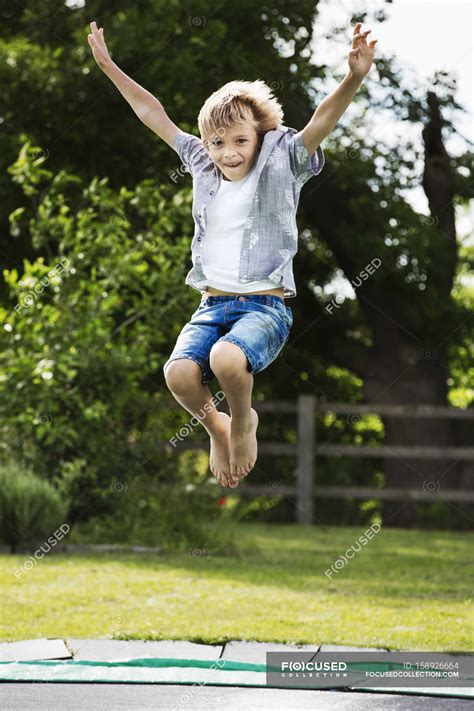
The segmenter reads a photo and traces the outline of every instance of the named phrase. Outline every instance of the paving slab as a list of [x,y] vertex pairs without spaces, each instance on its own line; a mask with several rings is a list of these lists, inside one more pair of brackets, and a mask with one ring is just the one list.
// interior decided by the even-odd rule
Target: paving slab
[[225,644],[224,651],[221,658],[225,660],[260,664],[266,664],[266,652],[307,652],[307,661],[310,661],[319,650],[319,645],[290,645],[282,643],[251,642],[245,641],[230,641]]
[[36,639],[9,642],[4,642],[0,643],[0,661],[8,662],[9,661],[28,661],[43,660],[66,659],[71,659],[72,655],[64,643],[63,639],[55,639],[40,638]]
[[164,640],[156,641],[130,640],[121,640],[66,638],[66,644],[73,651],[75,660],[103,661],[116,661],[131,658],[147,657],[185,659],[215,660],[219,659],[223,649],[223,645],[211,645],[195,643],[187,641]]

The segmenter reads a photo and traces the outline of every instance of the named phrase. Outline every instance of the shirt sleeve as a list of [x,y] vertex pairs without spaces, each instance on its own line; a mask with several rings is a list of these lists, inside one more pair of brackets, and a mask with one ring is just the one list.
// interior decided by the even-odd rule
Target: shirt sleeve
[[186,169],[192,174],[197,166],[201,161],[208,161],[209,157],[200,138],[194,135],[180,130],[176,135],[174,142],[174,147]]
[[301,131],[290,137],[288,145],[291,169],[296,179],[298,179],[303,183],[310,179],[314,175],[318,175],[323,169],[325,162],[324,154],[320,145],[313,154],[309,154],[308,150],[304,144]]

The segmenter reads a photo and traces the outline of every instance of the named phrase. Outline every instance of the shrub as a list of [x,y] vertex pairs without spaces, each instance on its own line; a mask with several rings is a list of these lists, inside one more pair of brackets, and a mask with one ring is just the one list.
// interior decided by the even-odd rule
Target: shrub
[[[192,229],[192,191],[186,187],[177,192],[174,184],[157,185],[155,178],[144,180],[133,189],[110,189],[107,178],[84,183],[78,175],[47,170],[38,155],[41,149],[26,142],[10,171],[29,199],[41,187],[41,194],[10,214],[11,234],[32,243],[36,257],[23,260],[23,267],[2,270],[8,297],[7,305],[0,305],[0,408],[4,413],[0,427],[0,446],[8,457],[19,458],[39,475],[54,484],[63,477],[70,489],[72,518],[114,513],[108,507],[110,485],[140,468],[167,477],[163,457],[157,446],[157,435],[166,444],[167,432],[163,422],[168,416],[161,400],[171,400],[161,372],[183,323],[195,309],[197,294],[175,286],[183,283],[189,264],[189,234]],[[169,434],[175,433],[178,419]]]
[[35,475],[30,470],[22,469],[15,461],[11,460],[5,463],[0,463],[0,539],[11,547],[11,551],[15,552],[18,543],[37,543],[49,536],[64,522],[67,514],[68,504],[51,484]]

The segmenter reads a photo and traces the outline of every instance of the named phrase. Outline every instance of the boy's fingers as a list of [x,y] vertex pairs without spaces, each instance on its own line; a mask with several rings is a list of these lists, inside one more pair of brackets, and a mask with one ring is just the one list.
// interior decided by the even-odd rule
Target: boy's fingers
[[103,32],[103,28],[98,29],[95,21],[92,21],[90,24],[91,30],[93,34],[97,32]]

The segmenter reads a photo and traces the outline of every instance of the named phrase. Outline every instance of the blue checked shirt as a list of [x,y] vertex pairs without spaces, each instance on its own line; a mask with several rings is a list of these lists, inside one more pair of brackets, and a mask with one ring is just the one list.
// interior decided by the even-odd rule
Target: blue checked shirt
[[[274,282],[276,288],[283,287],[285,298],[297,296],[292,263],[298,248],[298,235],[296,216],[301,188],[312,176],[321,173],[325,160],[320,145],[314,154],[310,155],[303,142],[301,133],[290,127],[281,126],[265,133],[257,161],[256,189],[252,205],[244,227],[239,266],[239,280],[243,283],[268,279]],[[206,230],[206,207],[219,188],[222,175],[206,151],[200,138],[181,130],[176,136],[174,146],[185,168],[193,176],[193,202],[192,211],[195,227],[191,248],[193,266],[186,276],[185,283],[200,291],[204,291],[207,283],[202,267],[201,246]]]

